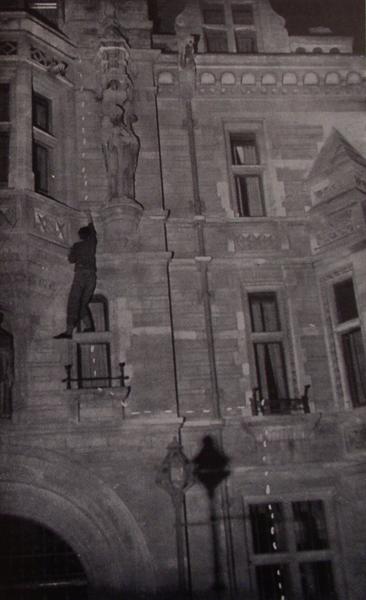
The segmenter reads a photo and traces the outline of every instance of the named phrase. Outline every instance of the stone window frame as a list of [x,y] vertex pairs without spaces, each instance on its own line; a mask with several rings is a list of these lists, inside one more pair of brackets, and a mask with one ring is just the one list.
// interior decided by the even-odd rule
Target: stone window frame
[[[248,557],[249,568],[256,596],[258,598],[258,593],[256,581],[256,566],[282,563],[289,565],[290,578],[296,598],[303,598],[301,587],[299,564],[303,562],[319,562],[323,560],[331,560],[334,585],[336,597],[342,598],[345,585],[345,577],[344,570],[339,568],[342,552],[336,508],[336,497],[333,490],[329,488],[322,488],[308,491],[281,494],[257,495],[242,496],[243,500],[244,524]],[[285,534],[288,545],[287,551],[261,554],[254,553],[254,544],[250,516],[250,507],[254,504],[281,504],[284,509],[284,522]],[[300,501],[319,501],[323,503],[329,548],[321,550],[314,550],[298,551],[295,544],[295,521],[291,504]]]
[[[200,4],[202,19],[203,36],[205,43],[205,52],[211,52],[208,50],[207,35],[210,32],[218,32],[226,34],[227,50],[222,50],[222,53],[233,53],[244,54],[238,51],[237,37],[244,33],[254,41],[253,46],[253,51],[248,54],[257,54],[255,18],[255,4],[250,0],[243,2],[239,0],[202,0]],[[234,17],[232,9],[232,5],[252,6],[253,24],[244,24],[234,23]],[[221,24],[215,24],[205,23],[203,13],[204,9],[210,5],[214,7],[218,5],[222,6],[224,11],[224,22]]]
[[[246,331],[248,332],[247,341],[247,348],[249,368],[249,375],[251,386],[251,390],[259,386],[258,385],[254,346],[255,341],[263,340],[267,337],[268,341],[281,339],[283,346],[287,382],[289,397],[294,397],[298,395],[299,383],[299,377],[297,372],[292,337],[289,327],[290,319],[286,293],[283,288],[283,283],[279,281],[278,283],[260,284],[242,283],[242,300]],[[276,296],[278,313],[281,326],[281,337],[278,332],[263,334],[253,333],[252,330],[250,308],[249,294],[259,294],[262,293],[274,293]]]
[[[235,218],[244,219],[262,219],[268,217],[269,182],[268,175],[268,153],[264,128],[264,120],[242,120],[233,122],[233,121],[224,122],[224,135],[226,150],[227,168],[229,183],[231,203],[231,208]],[[258,175],[260,178],[262,195],[263,215],[259,216],[241,216],[239,211],[235,175]],[[231,149],[231,136],[241,134],[244,136],[249,134],[255,136],[257,151],[259,159],[258,164],[252,165],[233,165]]]
[[366,338],[360,317],[339,324],[337,317],[337,311],[334,288],[335,285],[351,279],[353,283],[358,313],[360,314],[356,282],[352,266],[330,273],[322,278],[320,284],[324,310],[325,314],[328,354],[330,362],[330,371],[332,376],[335,389],[337,404],[343,400],[343,407],[353,409],[364,406],[365,404],[354,405],[350,390],[341,339],[342,335],[357,328],[361,330],[362,337],[365,349],[366,351]]

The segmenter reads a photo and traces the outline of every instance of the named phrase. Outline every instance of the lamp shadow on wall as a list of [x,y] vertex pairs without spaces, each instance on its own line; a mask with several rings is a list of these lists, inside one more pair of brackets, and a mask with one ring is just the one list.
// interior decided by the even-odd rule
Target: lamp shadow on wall
[[211,536],[212,540],[213,564],[213,589],[218,593],[226,588],[223,572],[222,563],[222,553],[220,539],[220,523],[221,517],[217,509],[218,489],[221,483],[229,477],[231,471],[229,467],[230,461],[229,457],[225,454],[214,437],[210,435],[206,435],[202,440],[202,448],[195,457],[192,462],[194,469],[194,476],[203,486],[207,494],[209,503]]

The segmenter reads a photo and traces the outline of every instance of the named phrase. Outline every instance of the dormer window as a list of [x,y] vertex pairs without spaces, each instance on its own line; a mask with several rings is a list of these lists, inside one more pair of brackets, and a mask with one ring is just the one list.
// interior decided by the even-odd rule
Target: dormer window
[[215,2],[211,3],[207,1],[201,4],[202,19],[204,36],[206,48],[206,52],[213,53],[236,53],[251,54],[257,52],[256,35],[254,25],[254,17],[253,6],[251,2],[240,4],[236,2],[231,3],[229,0],[225,0],[221,3]]

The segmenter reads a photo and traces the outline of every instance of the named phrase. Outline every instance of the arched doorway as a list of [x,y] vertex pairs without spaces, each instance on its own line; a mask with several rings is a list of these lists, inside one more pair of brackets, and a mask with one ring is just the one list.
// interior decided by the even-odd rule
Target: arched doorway
[[[88,582],[88,594],[80,597],[90,600],[118,600],[122,598],[153,598],[156,587],[155,574],[151,557],[144,537],[132,514],[117,493],[90,470],[64,455],[49,450],[9,445],[0,452],[0,515],[8,515],[38,524],[50,531],[59,539],[63,540],[75,556],[79,557]],[[39,596],[28,596],[33,600],[48,600],[49,596]],[[61,598],[71,600],[80,596],[56,596],[51,599]],[[0,600],[9,600],[9,596],[0,593]],[[20,600],[20,596],[15,596],[16,600]]]
[[84,569],[77,555],[65,541],[48,528],[34,521],[16,516],[3,514],[0,518],[0,598],[5,600],[87,600],[88,596],[87,587],[87,581]]

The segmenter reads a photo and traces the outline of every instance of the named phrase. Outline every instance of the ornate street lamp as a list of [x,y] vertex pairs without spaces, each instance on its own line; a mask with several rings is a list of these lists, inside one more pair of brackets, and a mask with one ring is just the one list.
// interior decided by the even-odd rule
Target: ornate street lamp
[[172,442],[167,446],[167,454],[161,465],[155,482],[166,491],[170,496],[173,503],[175,514],[176,543],[177,553],[178,575],[179,588],[183,592],[187,589],[185,571],[185,564],[184,560],[185,552],[185,542],[183,530],[183,510],[185,493],[190,486],[194,483],[193,467],[183,451],[180,443],[177,438],[173,438]]

